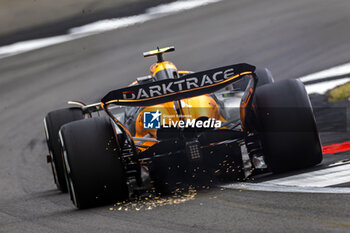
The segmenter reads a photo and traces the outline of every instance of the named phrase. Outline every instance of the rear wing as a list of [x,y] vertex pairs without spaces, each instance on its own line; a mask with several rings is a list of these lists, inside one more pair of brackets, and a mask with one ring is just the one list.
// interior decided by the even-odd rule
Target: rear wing
[[112,91],[102,98],[101,103],[102,106],[112,104],[128,106],[149,106],[178,100],[212,93],[230,84],[239,80],[246,75],[253,74],[255,70],[255,66],[243,63],[240,64],[232,65],[209,70],[189,74],[180,78],[163,80],[145,84],[132,86]]

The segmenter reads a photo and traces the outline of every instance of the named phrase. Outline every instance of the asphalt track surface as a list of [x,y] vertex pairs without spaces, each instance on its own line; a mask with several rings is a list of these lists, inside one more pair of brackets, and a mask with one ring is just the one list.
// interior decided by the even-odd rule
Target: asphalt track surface
[[[177,52],[166,56],[181,68],[195,71],[233,63],[245,62],[272,69],[276,80],[294,78],[350,61],[350,13],[350,2],[346,0],[304,0],[284,1],[278,0],[256,1],[242,0],[226,1],[131,27],[105,33],[0,60],[0,126],[0,232],[280,232],[350,232],[350,194],[322,194],[266,192],[215,189],[198,193],[194,199],[181,204],[158,207],[151,210],[110,211],[108,206],[80,211],[74,208],[67,194],[60,194],[55,188],[50,169],[45,160],[46,149],[42,120],[47,112],[65,106],[66,100],[75,99],[89,103],[99,100],[107,91],[130,83],[134,78],[145,74],[153,59],[143,59],[140,53],[156,46],[175,45]],[[327,155],[324,164],[341,157],[346,155]]]

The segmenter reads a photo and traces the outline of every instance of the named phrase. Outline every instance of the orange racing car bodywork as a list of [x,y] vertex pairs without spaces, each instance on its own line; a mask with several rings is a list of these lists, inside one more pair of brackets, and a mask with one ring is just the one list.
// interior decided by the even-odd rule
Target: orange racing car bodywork
[[[211,97],[207,95],[202,95],[194,97],[180,100],[172,102],[168,102],[156,105],[146,107],[139,113],[135,123],[135,138],[142,138],[148,135],[152,138],[157,138],[157,129],[150,129],[144,128],[143,123],[143,116],[144,112],[151,112],[155,111],[160,110],[164,120],[160,123],[163,128],[163,122],[176,122],[180,120],[180,119],[185,120],[189,119],[194,120],[201,118],[207,118],[225,121],[225,120],[220,113],[219,107],[215,100]],[[150,68],[150,72],[153,79],[159,80],[171,78],[177,78],[181,75],[191,73],[188,71],[178,71],[177,67],[172,63],[168,61],[164,61],[157,63],[153,64]],[[148,147],[153,145],[157,142],[150,141],[146,141],[141,144]],[[176,108],[179,108],[177,112]]]

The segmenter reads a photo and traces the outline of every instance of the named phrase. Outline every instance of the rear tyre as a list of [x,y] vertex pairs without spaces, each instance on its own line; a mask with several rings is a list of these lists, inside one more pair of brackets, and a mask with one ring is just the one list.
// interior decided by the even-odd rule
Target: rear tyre
[[274,172],[282,172],[314,166],[322,161],[322,154],[321,145],[315,120],[311,104],[302,81],[289,79],[263,86],[256,90],[254,103],[256,108],[259,132],[263,151],[267,165]]
[[[274,81],[274,79],[270,70],[266,68],[258,68],[255,70],[255,74],[256,74],[258,78],[257,87],[260,87],[267,84],[275,82]],[[243,78],[239,81],[238,82],[233,84],[233,88],[236,90],[241,91],[245,91],[246,88],[250,79],[249,77],[244,77],[246,78]]]
[[90,118],[85,120],[73,122],[62,127],[60,132],[67,182],[72,201],[76,207],[81,209],[114,202],[127,200],[129,196],[128,188],[121,161],[118,147],[110,120],[107,118]]
[[44,124],[46,139],[51,160],[51,166],[55,183],[58,189],[63,192],[67,192],[67,187],[64,174],[62,158],[60,148],[59,138],[58,133],[62,125],[73,121],[80,120],[84,118],[84,114],[80,108],[67,108],[63,109],[57,110],[48,113],[44,119]]

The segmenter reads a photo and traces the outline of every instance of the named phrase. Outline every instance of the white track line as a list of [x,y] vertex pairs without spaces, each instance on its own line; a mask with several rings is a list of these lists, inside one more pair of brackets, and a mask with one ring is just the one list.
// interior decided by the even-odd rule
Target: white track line
[[350,182],[350,163],[345,165],[337,166],[316,171],[300,174],[283,178],[263,182],[260,184],[279,185],[289,186],[310,187],[324,187]]
[[299,78],[303,82],[316,80],[320,80],[331,77],[343,75],[348,74],[350,74],[350,63],[346,63],[346,64],[341,65],[328,69],[318,72],[308,75]]
[[[316,93],[321,94],[325,94],[327,91],[332,89],[345,83],[350,82],[350,63],[346,63],[346,64],[341,65],[328,69],[308,75],[299,78],[302,82],[313,81],[317,80],[321,82],[313,84],[306,85],[306,89],[309,94]],[[322,79],[339,76],[346,75],[349,74],[349,77],[345,77],[340,79],[329,81],[322,82]]]
[[158,6],[147,9],[145,13],[133,16],[120,18],[102,20],[79,27],[70,29],[66,35],[62,35],[26,41],[19,42],[9,45],[0,47],[0,59],[45,47],[66,42],[80,38],[97,34],[142,23],[169,15],[203,6],[221,1],[222,0],[181,0],[167,4],[163,4]]
[[345,83],[350,82],[350,74],[349,77],[335,80],[322,82],[317,83],[313,84],[305,85],[306,90],[308,93],[309,94],[313,93],[324,94],[329,90],[330,90]]
[[270,185],[266,184],[250,183],[235,183],[231,184],[222,186],[224,188],[239,190],[263,191],[270,192],[277,192],[298,193],[312,193],[343,194],[349,194],[350,192],[350,188],[346,187],[304,187],[290,186]]
[[346,165],[336,166],[320,170],[296,175],[278,179],[271,180],[259,183],[235,183],[227,185],[221,187],[232,189],[247,190],[262,191],[285,192],[317,193],[350,193],[350,187],[328,187],[335,185],[350,182],[350,164],[344,164]]

